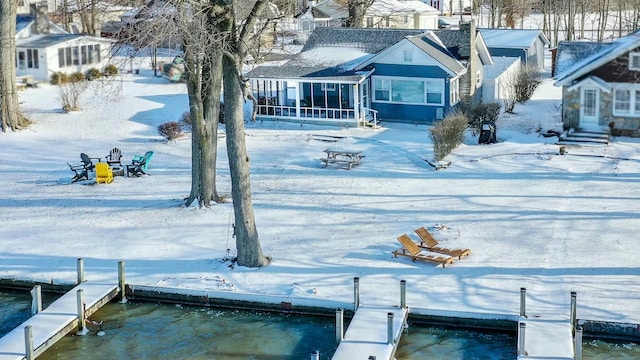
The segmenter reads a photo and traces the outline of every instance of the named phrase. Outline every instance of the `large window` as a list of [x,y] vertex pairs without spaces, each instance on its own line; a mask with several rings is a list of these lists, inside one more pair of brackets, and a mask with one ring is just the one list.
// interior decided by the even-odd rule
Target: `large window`
[[616,89],[614,92],[614,107],[613,111],[614,115],[625,116],[640,116],[640,89]]
[[81,65],[87,65],[99,63],[101,58],[100,53],[100,44],[89,44],[91,45],[73,46],[58,49],[58,60],[60,68]]
[[379,102],[405,103],[418,104],[443,105],[444,82],[440,79],[404,78],[397,78],[373,77],[374,89],[374,101]]

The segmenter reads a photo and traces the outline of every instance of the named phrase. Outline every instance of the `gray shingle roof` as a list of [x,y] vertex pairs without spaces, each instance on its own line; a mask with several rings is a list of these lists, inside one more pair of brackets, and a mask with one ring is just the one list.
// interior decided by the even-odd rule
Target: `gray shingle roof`
[[319,27],[314,30],[307,41],[302,50],[304,52],[315,48],[324,47],[340,47],[355,48],[370,54],[374,54],[399,41],[407,36],[423,34],[424,30],[402,29],[388,29],[354,28]]
[[[555,64],[555,78],[558,82],[573,76],[592,63],[596,62],[612,52],[619,53],[621,45],[616,42],[602,43],[577,41],[579,42],[562,42],[558,45],[557,50]],[[624,51],[624,47],[621,49]]]

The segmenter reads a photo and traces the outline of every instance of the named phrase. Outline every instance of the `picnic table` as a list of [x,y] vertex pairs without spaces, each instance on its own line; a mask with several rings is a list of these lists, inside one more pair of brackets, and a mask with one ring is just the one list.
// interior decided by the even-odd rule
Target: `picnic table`
[[361,159],[363,158],[362,151],[346,150],[340,149],[328,148],[322,151],[328,155],[324,158],[320,159],[326,168],[330,164],[342,164],[346,166],[350,170],[353,166],[361,164]]

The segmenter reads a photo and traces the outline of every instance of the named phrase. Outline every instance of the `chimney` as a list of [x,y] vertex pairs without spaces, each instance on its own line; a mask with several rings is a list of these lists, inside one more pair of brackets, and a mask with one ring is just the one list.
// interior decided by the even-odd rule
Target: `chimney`
[[[469,20],[471,21],[461,22],[459,26],[459,30],[461,34],[460,39],[461,41],[459,45],[460,46],[459,51],[460,56],[465,59],[469,59],[471,55],[471,49],[475,46],[476,32],[476,28],[473,19]],[[466,38],[470,42],[464,41]]]
[[50,33],[50,23],[49,18],[47,14],[47,8],[48,7],[34,4],[30,4],[30,14],[34,19],[35,25],[33,31],[36,34],[46,34]]

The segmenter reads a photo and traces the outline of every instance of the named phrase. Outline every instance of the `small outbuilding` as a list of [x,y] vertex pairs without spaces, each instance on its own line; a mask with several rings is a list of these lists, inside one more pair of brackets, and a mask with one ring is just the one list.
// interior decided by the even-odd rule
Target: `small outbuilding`
[[544,70],[544,49],[550,45],[549,41],[542,31],[537,29],[478,29],[483,37],[487,47],[492,57],[519,57],[524,65],[530,65],[534,66],[539,70]]

